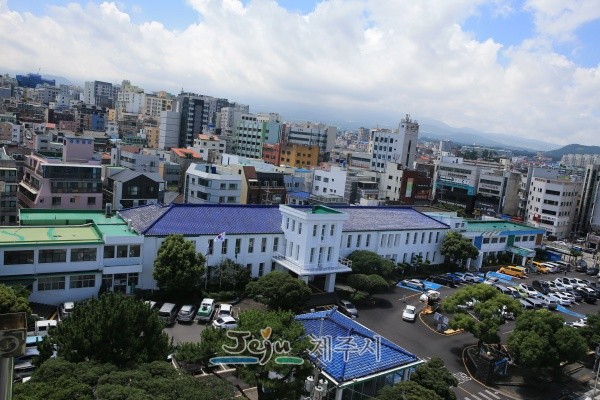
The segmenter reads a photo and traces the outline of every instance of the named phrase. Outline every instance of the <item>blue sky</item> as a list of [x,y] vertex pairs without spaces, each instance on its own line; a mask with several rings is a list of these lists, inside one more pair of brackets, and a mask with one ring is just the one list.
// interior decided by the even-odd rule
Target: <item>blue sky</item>
[[76,83],[97,79],[118,83],[126,79],[146,90],[191,91],[249,104],[252,112],[278,112],[285,117],[331,123],[340,126],[395,126],[407,112],[415,118],[436,119],[454,127],[470,127],[480,131],[514,135],[559,144],[575,143],[600,145],[600,38],[600,9],[595,1],[583,0],[341,0],[302,1],[296,0],[264,0],[76,1],[0,0],[0,52],[4,71],[12,74],[38,71],[67,78]]

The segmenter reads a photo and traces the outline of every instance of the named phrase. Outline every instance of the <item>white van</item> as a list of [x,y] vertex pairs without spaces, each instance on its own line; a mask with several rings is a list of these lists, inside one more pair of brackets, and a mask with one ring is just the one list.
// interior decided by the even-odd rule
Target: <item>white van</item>
[[38,336],[42,337],[47,335],[48,331],[51,327],[53,327],[57,326],[57,321],[55,320],[41,320],[35,322],[35,335]]
[[177,317],[178,310],[176,305],[172,303],[164,303],[159,310],[158,315],[160,320],[164,322],[166,326],[170,326],[174,324]]

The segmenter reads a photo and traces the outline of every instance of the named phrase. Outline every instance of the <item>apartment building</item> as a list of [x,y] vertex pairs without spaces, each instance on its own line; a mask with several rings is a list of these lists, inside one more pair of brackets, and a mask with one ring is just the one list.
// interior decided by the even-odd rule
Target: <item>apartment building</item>
[[186,171],[184,187],[184,199],[185,203],[198,204],[241,204],[241,192],[242,176],[228,167],[224,166],[206,164],[192,163]]
[[161,160],[159,154],[144,152],[143,148],[138,146],[118,145],[111,149],[111,161],[112,165],[125,167],[134,171],[141,172],[158,172],[159,165]]
[[88,81],[84,83],[83,99],[84,103],[91,106],[96,106],[100,108],[114,108],[115,95],[115,91],[111,83],[99,81]]
[[260,115],[246,114],[241,116],[235,131],[233,145],[234,150],[237,155],[244,157],[259,159],[263,158],[262,152],[264,144],[275,144],[281,142],[282,125],[279,121],[279,116],[275,114],[271,115]]
[[541,168],[534,168],[528,195],[526,222],[532,226],[545,229],[547,235],[555,237],[560,239],[569,238],[573,235],[573,225],[577,200],[580,195],[582,184],[581,180],[571,176],[560,176],[557,170],[553,170]]
[[372,129],[369,146],[371,151],[372,158],[371,163],[371,170],[380,172],[385,171],[387,162],[395,162],[402,165],[406,169],[414,169],[414,165],[416,157],[419,128],[418,122],[411,119],[409,115],[401,120],[397,130],[381,129]]
[[153,94],[146,94],[145,97],[144,114],[153,118],[159,119],[162,112],[167,111],[171,111],[172,109],[173,96],[163,92]]
[[18,199],[17,194],[18,184],[18,174],[16,161],[6,153],[6,152],[3,146],[0,150],[0,226],[13,225],[17,224],[18,206]]
[[300,168],[314,167],[318,165],[319,159],[319,146],[315,145],[301,145],[289,143],[281,147],[280,164]]
[[325,124],[315,124],[308,122],[304,124],[286,124],[283,130],[283,136],[286,144],[294,144],[311,146],[318,145],[319,151],[320,161],[324,161],[329,158],[329,154],[334,147],[338,131],[336,127],[324,125]]
[[222,139],[220,136],[200,134],[194,140],[194,144],[191,149],[198,153],[201,159],[206,160],[210,163],[220,160],[220,155],[225,153],[226,145],[226,140]]

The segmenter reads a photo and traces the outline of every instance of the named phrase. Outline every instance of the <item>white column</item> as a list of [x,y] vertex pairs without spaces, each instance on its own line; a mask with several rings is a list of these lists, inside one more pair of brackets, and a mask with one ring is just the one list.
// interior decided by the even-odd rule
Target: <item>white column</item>
[[325,285],[324,290],[327,292],[334,292],[335,288],[336,273],[330,273],[325,276]]

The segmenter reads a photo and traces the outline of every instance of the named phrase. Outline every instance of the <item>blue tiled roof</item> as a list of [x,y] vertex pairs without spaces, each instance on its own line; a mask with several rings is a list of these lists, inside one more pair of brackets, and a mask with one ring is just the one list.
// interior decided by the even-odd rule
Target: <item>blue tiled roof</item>
[[[307,335],[311,336],[332,338],[330,346],[333,351],[327,352],[312,353],[311,361],[315,363],[326,373],[339,383],[361,378],[378,373],[394,369],[419,361],[417,357],[399,346],[380,336],[380,346],[373,346],[379,336],[376,333],[342,314],[336,310],[323,311],[298,315],[295,319],[303,324]],[[353,351],[357,349],[363,349],[367,344],[371,344],[371,349],[379,348],[379,356],[376,351]],[[346,361],[343,349],[353,349],[346,354]]]
[[301,199],[307,199],[310,197],[310,193],[308,192],[304,192],[300,191],[302,192],[292,192],[287,194],[288,197],[293,197]]
[[[281,226],[282,218],[278,206],[264,205],[232,205],[210,204],[199,205],[189,204],[171,204],[166,206],[150,205],[121,210],[120,215],[127,220],[131,220],[135,230],[146,235],[157,236],[172,234],[195,235],[209,235],[225,232],[229,234],[251,234],[258,233],[273,234],[282,233]],[[414,230],[423,229],[447,229],[448,226],[409,207],[378,207],[334,206],[330,208],[348,213],[349,219],[344,224],[343,231],[401,230],[410,229]],[[294,208],[309,208],[304,206],[298,206]]]

